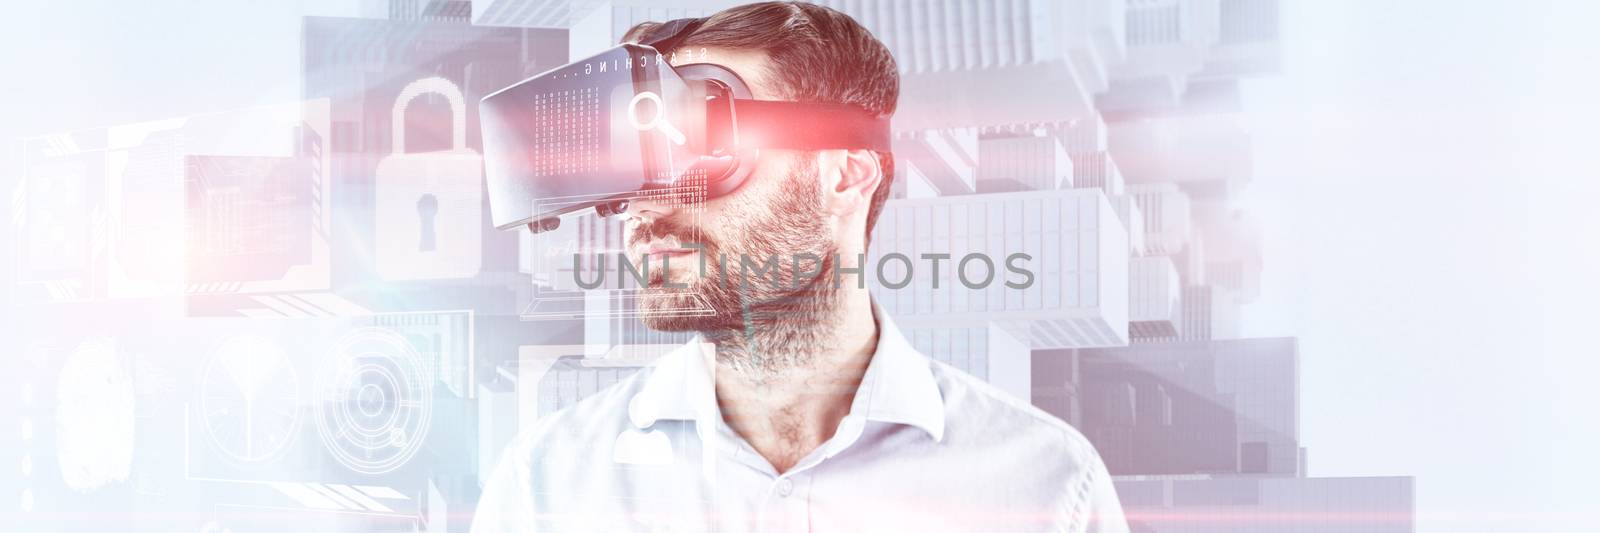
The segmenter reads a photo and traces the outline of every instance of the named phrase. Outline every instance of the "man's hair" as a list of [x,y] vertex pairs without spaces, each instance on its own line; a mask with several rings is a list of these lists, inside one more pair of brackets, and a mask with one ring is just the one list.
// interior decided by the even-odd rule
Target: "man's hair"
[[[764,74],[781,98],[799,102],[837,103],[855,105],[880,118],[890,117],[896,109],[899,87],[899,77],[895,61],[888,49],[866,29],[848,15],[827,7],[796,1],[774,1],[749,4],[731,8],[712,15],[677,44],[679,48],[714,47],[762,51],[772,66]],[[872,197],[866,220],[864,243],[870,245],[872,231],[892,188],[894,161],[892,153],[879,151],[877,155],[883,177]],[[626,42],[645,42],[666,36],[657,34],[663,23],[645,22],[632,27],[622,39]]]

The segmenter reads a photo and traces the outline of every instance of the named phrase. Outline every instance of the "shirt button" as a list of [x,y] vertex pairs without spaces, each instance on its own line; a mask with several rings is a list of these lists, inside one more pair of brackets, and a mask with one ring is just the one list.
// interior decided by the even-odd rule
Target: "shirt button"
[[779,497],[787,497],[793,493],[793,483],[791,479],[786,478],[779,481],[776,487],[776,491]]

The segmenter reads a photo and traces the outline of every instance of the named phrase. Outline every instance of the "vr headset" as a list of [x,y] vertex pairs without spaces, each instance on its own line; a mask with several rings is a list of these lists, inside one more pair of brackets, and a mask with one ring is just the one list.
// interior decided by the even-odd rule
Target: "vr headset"
[[623,44],[591,57],[543,73],[485,97],[479,108],[492,222],[497,229],[511,229],[526,224],[536,233],[557,228],[562,215],[593,208],[603,217],[625,211],[627,199],[648,195],[685,199],[718,197],[736,191],[748,178],[763,148],[804,150],[859,149],[890,151],[890,121],[852,105],[755,100],[745,82],[730,69],[710,63],[671,65],[660,50],[671,51],[705,19],[682,19],[668,22],[653,33],[664,36],[642,44]]

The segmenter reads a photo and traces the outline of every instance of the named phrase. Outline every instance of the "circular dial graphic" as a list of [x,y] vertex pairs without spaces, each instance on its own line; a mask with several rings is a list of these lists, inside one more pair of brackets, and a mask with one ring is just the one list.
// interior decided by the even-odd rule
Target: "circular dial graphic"
[[367,328],[350,333],[328,354],[319,373],[317,388],[319,404],[315,412],[320,436],[334,457],[353,471],[369,474],[387,473],[405,464],[420,448],[429,427],[431,414],[431,381],[422,357],[404,337],[390,330]]
[[298,399],[298,380],[285,352],[270,339],[250,336],[230,338],[218,346],[203,371],[201,385],[201,415],[206,431],[217,448],[233,459],[249,463],[258,463],[276,458],[296,435],[299,422]]

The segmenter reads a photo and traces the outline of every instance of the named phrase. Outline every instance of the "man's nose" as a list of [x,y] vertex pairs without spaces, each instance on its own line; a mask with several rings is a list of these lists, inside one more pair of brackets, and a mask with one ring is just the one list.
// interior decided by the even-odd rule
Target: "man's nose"
[[630,224],[650,223],[673,214],[676,209],[671,202],[651,197],[645,194],[629,201],[623,215]]

